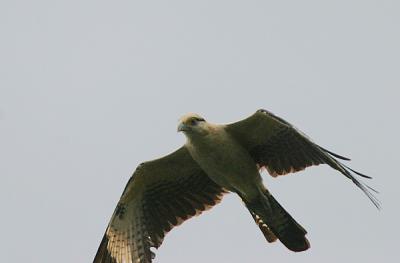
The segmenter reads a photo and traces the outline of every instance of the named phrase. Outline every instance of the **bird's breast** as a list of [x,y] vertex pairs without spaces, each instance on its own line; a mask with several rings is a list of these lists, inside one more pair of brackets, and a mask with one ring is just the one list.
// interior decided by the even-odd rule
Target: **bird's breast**
[[187,147],[193,158],[214,182],[232,191],[235,191],[240,188],[244,188],[248,185],[254,184],[254,181],[261,181],[256,164],[251,157],[248,152],[235,141],[228,136],[221,134],[215,135],[188,142]]

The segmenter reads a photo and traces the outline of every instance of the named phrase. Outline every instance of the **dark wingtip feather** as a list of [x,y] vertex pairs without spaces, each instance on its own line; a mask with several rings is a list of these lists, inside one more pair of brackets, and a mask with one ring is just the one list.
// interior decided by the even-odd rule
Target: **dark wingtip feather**
[[366,187],[377,194],[381,193],[380,192],[373,188],[365,184]]
[[379,210],[381,209],[381,204],[379,200],[371,191],[377,193],[379,192],[366,184],[356,179],[350,172],[350,171],[355,173],[363,177],[370,178],[372,178],[371,177],[361,174],[346,166],[339,162],[337,163],[341,166],[342,166],[344,174],[350,179],[351,179],[356,186],[362,190],[367,197],[371,200],[375,207]]
[[372,202],[377,209],[380,210],[381,210],[381,203],[379,199],[371,193],[368,189],[369,189],[377,193],[378,192],[374,189],[365,184],[364,184],[359,181],[355,179],[353,181],[367,196]]
[[366,175],[356,171],[349,167],[341,163],[341,165],[342,165],[346,168],[358,175],[365,178],[370,179],[372,179],[372,177]]
[[340,155],[330,151],[320,146],[319,147],[320,149],[328,153],[333,156],[342,160],[348,161],[352,160],[350,158],[346,157]]
[[377,193],[379,192],[366,184],[356,179],[351,172],[352,172],[365,178],[371,179],[373,177],[370,177],[355,171],[347,166],[336,160],[336,164],[337,164],[339,169],[338,170],[347,177],[359,188],[363,191],[366,196],[371,200],[375,207],[379,210],[381,209],[381,205],[379,199],[370,191]]

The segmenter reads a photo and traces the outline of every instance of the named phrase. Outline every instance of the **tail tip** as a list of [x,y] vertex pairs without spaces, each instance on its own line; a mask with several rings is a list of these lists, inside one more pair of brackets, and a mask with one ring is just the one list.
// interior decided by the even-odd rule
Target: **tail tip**
[[307,238],[304,237],[304,238],[300,240],[296,240],[289,243],[284,244],[288,249],[294,252],[302,252],[308,250],[310,247],[310,243]]

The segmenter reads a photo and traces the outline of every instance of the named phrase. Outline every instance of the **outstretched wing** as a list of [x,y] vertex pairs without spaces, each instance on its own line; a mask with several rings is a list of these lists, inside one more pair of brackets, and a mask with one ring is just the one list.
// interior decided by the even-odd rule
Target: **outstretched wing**
[[96,255],[93,263],[151,263],[154,253],[149,249],[153,247],[158,248],[161,244],[166,233],[184,221],[210,208],[220,202],[225,190],[210,180],[192,158],[184,146],[173,153],[163,158],[140,164],[130,179],[113,214]]
[[314,143],[302,133],[289,123],[281,118],[265,110],[258,110],[255,114],[243,120],[226,126],[226,131],[238,141],[243,147],[247,149],[254,160],[260,167],[265,167],[273,177],[299,171],[313,165],[326,164],[339,171],[348,178],[352,180],[368,197],[373,202],[375,206],[379,208],[379,202],[376,198],[369,190],[376,191],[355,178],[352,173],[359,175],[366,178],[370,177],[353,170],[340,162],[336,159],[351,160],[327,150]]

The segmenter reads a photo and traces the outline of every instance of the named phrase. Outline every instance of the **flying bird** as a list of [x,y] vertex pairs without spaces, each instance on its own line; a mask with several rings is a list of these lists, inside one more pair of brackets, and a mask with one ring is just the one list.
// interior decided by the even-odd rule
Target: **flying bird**
[[371,178],[350,168],[338,160],[349,160],[349,159],[325,149],[312,141],[288,122],[266,110],[261,109],[246,119],[227,125],[219,125],[210,123],[197,114],[188,114],[181,118],[177,131],[184,133],[187,139],[185,145],[167,156],[140,164],[129,180],[115,209],[93,262],[98,263],[151,263],[154,255],[150,248],[157,248],[162,244],[164,237],[172,228],[212,207],[220,202],[224,194],[231,192],[235,193],[240,197],[268,242],[273,242],[279,239],[289,250],[297,252],[307,250],[310,246],[306,236],[306,231],[278,202],[263,184],[260,171],[263,167],[274,177],[296,172],[313,165],[326,164],[338,171],[349,179],[364,192],[378,209],[380,204],[371,191],[376,191],[359,180],[354,175]]

